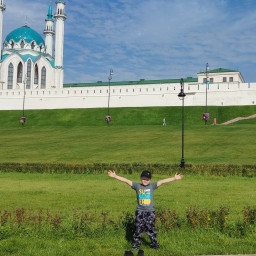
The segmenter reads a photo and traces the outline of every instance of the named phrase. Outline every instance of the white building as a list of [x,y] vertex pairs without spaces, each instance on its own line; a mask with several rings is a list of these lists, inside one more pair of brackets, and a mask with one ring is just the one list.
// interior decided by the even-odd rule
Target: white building
[[206,79],[211,83],[245,83],[245,82],[240,72],[236,70],[232,70],[220,68],[216,69],[198,73],[198,82],[201,83],[206,83]]
[[[40,34],[26,25],[15,30],[9,33],[5,39],[3,50],[0,43],[1,58],[0,67],[0,110],[19,110],[23,108],[28,109],[50,109],[73,108],[105,108],[109,105],[111,107],[139,107],[162,106],[180,106],[181,102],[177,96],[180,90],[180,79],[149,80],[114,82],[81,83],[77,84],[63,84],[63,56],[64,34],[64,22],[66,18],[64,0],[56,0],[56,14],[52,16],[52,7],[50,3],[49,6],[44,33],[45,37],[45,42]],[[220,68],[203,72],[199,72],[196,79],[191,77],[184,79],[184,89],[186,94],[185,103],[186,106],[204,106],[206,103],[206,91],[207,93],[207,104],[213,106],[248,105],[255,105],[256,101],[256,83],[245,83],[244,79],[239,71]],[[0,42],[2,42],[3,13],[6,8],[3,0],[0,0]],[[55,36],[55,56],[53,56],[53,52],[54,34]],[[54,32],[54,22],[56,22]]]
[[[31,90],[55,88],[63,88],[63,55],[64,33],[64,22],[66,18],[64,10],[65,4],[64,0],[56,0],[57,9],[54,17],[56,21],[55,57],[53,55],[53,51],[54,21],[52,13],[52,7],[50,3],[46,20],[46,27],[44,31],[45,37],[45,42],[40,34],[31,28],[26,24],[23,26],[14,30],[7,35],[3,42],[3,49],[0,48],[1,52],[0,75],[0,88],[3,90],[17,90],[22,89]],[[3,13],[6,7],[3,0],[0,0],[0,43],[2,41]]]

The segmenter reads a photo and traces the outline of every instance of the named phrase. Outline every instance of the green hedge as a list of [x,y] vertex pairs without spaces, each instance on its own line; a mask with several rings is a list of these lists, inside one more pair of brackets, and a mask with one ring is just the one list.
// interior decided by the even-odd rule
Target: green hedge
[[229,176],[256,177],[256,165],[228,165],[214,164],[210,165],[205,164],[195,165],[188,164],[185,169],[180,169],[179,164],[146,164],[142,163],[120,164],[95,163],[91,164],[75,164],[53,163],[0,163],[0,172],[10,172],[33,173],[59,173],[88,174],[100,174],[105,173],[109,170],[115,170],[119,173],[126,174],[140,173],[144,170],[148,170],[152,172],[152,174],[164,174],[169,175],[175,172],[181,172],[184,174],[206,175],[217,176],[223,176],[221,177]]

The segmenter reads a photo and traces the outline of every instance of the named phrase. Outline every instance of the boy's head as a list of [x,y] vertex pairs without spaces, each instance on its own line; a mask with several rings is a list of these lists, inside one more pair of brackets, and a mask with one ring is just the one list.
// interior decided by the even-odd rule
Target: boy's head
[[151,179],[151,173],[148,171],[146,170],[142,172],[140,177],[141,179],[142,185],[146,186],[147,185],[150,183]]

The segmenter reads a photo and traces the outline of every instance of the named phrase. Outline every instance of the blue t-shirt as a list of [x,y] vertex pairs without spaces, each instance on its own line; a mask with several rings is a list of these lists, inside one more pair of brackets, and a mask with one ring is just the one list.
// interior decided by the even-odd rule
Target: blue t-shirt
[[134,182],[132,182],[132,188],[136,191],[137,197],[137,209],[138,211],[142,211],[153,212],[154,210],[154,204],[153,195],[153,191],[158,188],[157,186],[157,182],[153,183],[148,184],[150,185],[144,186],[141,184]]

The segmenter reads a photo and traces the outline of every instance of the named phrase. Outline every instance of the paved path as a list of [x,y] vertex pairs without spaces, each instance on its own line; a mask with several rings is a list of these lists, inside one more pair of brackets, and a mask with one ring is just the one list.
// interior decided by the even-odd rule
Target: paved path
[[234,119],[228,121],[221,124],[219,125],[227,125],[231,123],[237,122],[237,121],[249,119],[256,118],[256,114],[246,117],[238,117]]

